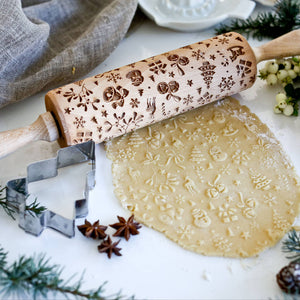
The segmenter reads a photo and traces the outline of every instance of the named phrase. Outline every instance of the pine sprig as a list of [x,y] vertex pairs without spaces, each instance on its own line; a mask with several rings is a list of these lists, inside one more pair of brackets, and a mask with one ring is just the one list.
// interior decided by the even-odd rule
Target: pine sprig
[[300,6],[298,0],[278,0],[275,4],[273,9],[271,12],[267,12],[259,13],[256,18],[249,17],[248,19],[244,20],[237,19],[233,19],[229,25],[223,24],[216,29],[216,33],[219,34],[225,33],[231,31],[233,31],[245,34],[248,38],[251,35],[259,40],[266,38],[275,38],[296,29],[300,29]]
[[26,204],[25,210],[30,214],[33,216],[34,215],[38,216],[43,213],[43,212],[47,210],[48,209],[44,206],[41,206],[40,203],[37,202],[37,199],[35,199],[31,204],[27,205]]
[[8,215],[13,219],[15,220],[14,213],[15,213],[15,209],[14,209],[7,203],[6,198],[7,197],[3,197],[3,194],[5,190],[5,187],[3,188],[2,189],[0,185],[0,205],[7,214]]
[[6,263],[7,254],[1,246],[0,251],[0,270],[2,270],[2,268],[6,265],[7,261]]
[[7,254],[2,247],[0,250],[0,293],[6,297],[11,296],[17,299],[23,299],[25,295],[36,299],[41,297],[47,299],[49,293],[58,294],[67,298],[71,296],[82,299],[93,299],[97,300],[114,299],[122,299],[123,297],[119,294],[114,295],[106,298],[102,295],[104,284],[100,285],[97,289],[88,291],[82,291],[83,275],[72,285],[69,283],[73,280],[74,276],[73,276],[67,280],[62,279],[61,275],[63,270],[60,266],[50,264],[50,261],[43,255],[28,257],[22,256],[8,267],[6,258]]
[[286,253],[290,253],[292,254],[286,257],[293,260],[293,262],[300,262],[300,237],[294,229],[292,229],[288,234],[288,238],[284,241],[283,242],[282,251]]
[[[6,188],[1,188],[1,185],[0,188],[0,207],[2,207],[5,212],[13,219],[15,220],[15,213],[18,212],[18,208],[7,202],[7,199],[3,195]],[[48,209],[44,206],[40,205],[41,204],[37,202],[37,199],[36,199],[30,204],[25,206],[25,211],[32,215],[33,217],[34,215],[38,216]]]

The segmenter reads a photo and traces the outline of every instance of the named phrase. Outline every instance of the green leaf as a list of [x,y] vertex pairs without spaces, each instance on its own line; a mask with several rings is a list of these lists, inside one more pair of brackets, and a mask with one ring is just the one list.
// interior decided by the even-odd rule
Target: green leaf
[[299,57],[292,57],[292,59],[295,63],[299,63],[300,61],[298,58]]

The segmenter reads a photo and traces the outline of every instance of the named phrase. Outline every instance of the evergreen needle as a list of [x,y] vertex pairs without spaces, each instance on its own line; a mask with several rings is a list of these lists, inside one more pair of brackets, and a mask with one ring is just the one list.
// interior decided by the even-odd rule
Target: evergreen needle
[[2,189],[0,185],[0,205],[3,209],[11,218],[15,220],[15,219],[14,215],[15,211],[11,206],[10,207],[7,201],[6,202],[6,197],[3,196],[4,190],[5,192],[5,187],[3,188]]
[[[6,197],[3,196],[3,194],[6,188],[1,188],[1,185],[0,187],[0,207],[2,207],[5,212],[13,219],[15,220],[15,217],[14,215],[17,211],[18,213],[18,208],[8,203]],[[35,199],[31,204],[27,205],[26,205],[25,209],[29,214],[38,216],[45,211],[46,211],[47,208],[45,206],[41,206],[40,203],[37,202],[37,199]]]
[[40,203],[37,202],[37,199],[35,199],[31,204],[27,205],[26,206],[25,210],[29,212],[31,215],[35,215],[38,216],[42,213],[48,209],[44,206],[41,206]]
[[300,237],[294,229],[293,229],[288,233],[288,237],[283,243],[282,251],[286,253],[292,253],[291,255],[287,256],[287,258],[292,259],[293,259],[293,262],[300,262]]
[[296,29],[300,29],[300,9],[299,0],[278,0],[275,4],[273,10],[270,12],[263,12],[258,14],[256,18],[249,17],[248,19],[244,20],[237,19],[233,19],[229,25],[223,24],[221,25],[215,30],[217,34],[227,33],[225,32],[233,31],[245,34],[248,38],[251,34],[255,38],[260,40],[264,38],[275,38]]
[[[67,280],[62,279],[61,275],[63,270],[60,266],[51,264],[48,258],[47,260],[44,255],[29,257],[22,256],[10,265],[9,266],[6,259],[7,255],[3,248],[0,248],[0,294],[4,295],[4,297],[12,296],[16,299],[22,299],[26,296],[36,299],[41,297],[47,299],[50,293],[53,295],[59,294],[67,298],[71,296],[82,299],[88,299],[103,300],[108,299],[102,295],[104,283],[97,288],[96,290],[82,291],[83,275],[73,284],[70,284],[74,277],[73,276]],[[119,299],[124,298],[119,294],[110,296],[109,299]]]

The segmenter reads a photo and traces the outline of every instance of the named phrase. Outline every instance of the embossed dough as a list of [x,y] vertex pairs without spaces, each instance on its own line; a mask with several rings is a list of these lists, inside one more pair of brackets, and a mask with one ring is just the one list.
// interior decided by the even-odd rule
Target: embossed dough
[[247,108],[234,99],[227,99],[184,114],[115,139],[107,144],[107,156],[113,161],[112,168],[116,195],[120,200],[123,206],[133,212],[139,221],[161,232],[184,248],[207,255],[235,257],[246,257],[254,255],[277,242],[290,228],[298,212],[300,195],[298,179],[292,166],[281,146],[267,127]]

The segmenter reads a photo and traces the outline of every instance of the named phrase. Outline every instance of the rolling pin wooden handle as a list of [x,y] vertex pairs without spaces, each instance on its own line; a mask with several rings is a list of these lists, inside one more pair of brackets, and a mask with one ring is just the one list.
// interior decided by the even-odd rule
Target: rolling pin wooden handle
[[40,115],[36,121],[32,124],[22,128],[6,131],[4,132],[0,132],[0,146],[1,144],[0,153],[0,157],[3,157],[13,152],[19,148],[31,142],[39,140],[43,140],[51,142],[57,140],[59,136],[58,130],[54,119],[51,114],[51,113],[47,112]]
[[294,30],[259,47],[253,49],[256,57],[257,63],[261,62],[261,61],[270,59],[287,57],[300,54],[300,29],[298,30]]

